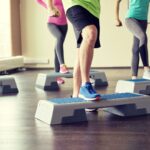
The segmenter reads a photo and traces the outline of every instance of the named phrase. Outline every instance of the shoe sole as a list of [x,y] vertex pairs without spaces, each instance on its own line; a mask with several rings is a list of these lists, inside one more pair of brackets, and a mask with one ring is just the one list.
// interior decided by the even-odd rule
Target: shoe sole
[[56,83],[60,85],[66,83],[64,82],[58,82]]
[[97,112],[98,110],[98,108],[86,108],[85,111],[88,112]]
[[66,74],[70,72],[68,71],[66,72],[59,72],[62,74]]
[[145,79],[150,80],[150,78],[142,76],[144,77],[141,78]]
[[81,98],[88,101],[96,101],[100,100],[100,97],[92,98],[88,98],[83,95],[79,94],[79,98]]

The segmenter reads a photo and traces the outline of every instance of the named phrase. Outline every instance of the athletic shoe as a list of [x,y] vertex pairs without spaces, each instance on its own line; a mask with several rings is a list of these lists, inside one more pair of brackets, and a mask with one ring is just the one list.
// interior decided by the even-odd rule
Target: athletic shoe
[[90,78],[90,81],[93,86],[95,82],[95,80],[94,79]]
[[98,110],[98,108],[86,108],[85,111],[88,112],[97,112]]
[[95,90],[93,88],[90,82],[86,82],[85,85],[80,87],[79,97],[84,99],[85,100],[90,100],[88,101],[92,100],[90,101],[95,100],[100,100],[100,96],[101,98],[100,94],[97,94]]
[[62,78],[58,77],[57,79],[57,83],[60,84],[64,84],[65,82]]
[[138,78],[136,76],[132,76],[132,80],[136,80]]
[[150,80],[150,70],[146,70],[148,71],[144,71],[143,78],[146,79]]
[[66,74],[64,73],[69,73],[69,71],[66,66],[67,65],[64,64],[60,65],[60,73]]

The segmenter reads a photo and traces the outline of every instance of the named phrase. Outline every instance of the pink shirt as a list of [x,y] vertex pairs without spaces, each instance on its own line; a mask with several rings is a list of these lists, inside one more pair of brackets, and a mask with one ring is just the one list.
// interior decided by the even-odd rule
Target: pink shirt
[[[66,25],[67,23],[67,21],[64,9],[62,2],[62,0],[54,0],[54,6],[58,8],[60,12],[61,15],[58,17],[53,17],[49,16],[48,19],[48,23],[53,23],[59,25]],[[45,8],[47,9],[48,7],[44,0],[36,0],[37,2]]]

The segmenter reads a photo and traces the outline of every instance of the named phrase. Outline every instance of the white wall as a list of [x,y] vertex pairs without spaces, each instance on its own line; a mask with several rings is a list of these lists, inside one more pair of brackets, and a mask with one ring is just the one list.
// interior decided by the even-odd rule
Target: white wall
[[0,58],[6,57],[10,57],[11,55],[11,48],[12,50],[11,43],[11,32],[10,28],[11,30],[10,21],[10,0],[0,0],[0,19],[1,17],[0,22]]
[[[128,32],[125,25],[121,28],[115,27],[114,14],[114,0],[101,0],[102,11],[101,16],[101,43],[102,47],[96,50],[95,49],[95,53],[92,67],[111,67],[126,66],[130,66],[131,57],[132,37],[131,33]],[[44,66],[53,67],[54,47],[55,40],[52,35],[48,31],[46,22],[47,20],[47,12],[34,1],[36,0],[21,0],[21,21],[22,43],[22,52],[24,56],[28,58],[45,59],[49,59],[50,61],[48,65],[35,65],[39,67]],[[74,65],[74,61],[76,53],[75,46],[76,48],[74,33],[71,25],[69,23],[69,28],[66,41],[65,42],[65,58],[67,66],[71,67]],[[121,17],[124,22],[124,17],[126,12],[127,6],[126,0],[124,0],[121,8],[122,10]],[[148,35],[150,32],[150,30],[148,30]],[[150,43],[149,46],[150,49]]]

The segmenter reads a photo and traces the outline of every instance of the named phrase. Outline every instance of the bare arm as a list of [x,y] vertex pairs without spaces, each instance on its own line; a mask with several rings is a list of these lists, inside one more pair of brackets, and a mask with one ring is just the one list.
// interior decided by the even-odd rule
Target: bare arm
[[48,7],[50,10],[54,9],[54,7],[53,0],[47,0]]
[[36,0],[40,5],[47,9],[47,7],[46,3],[42,0]]
[[122,23],[119,16],[120,4],[121,0],[115,0],[115,14],[116,26],[122,26]]

